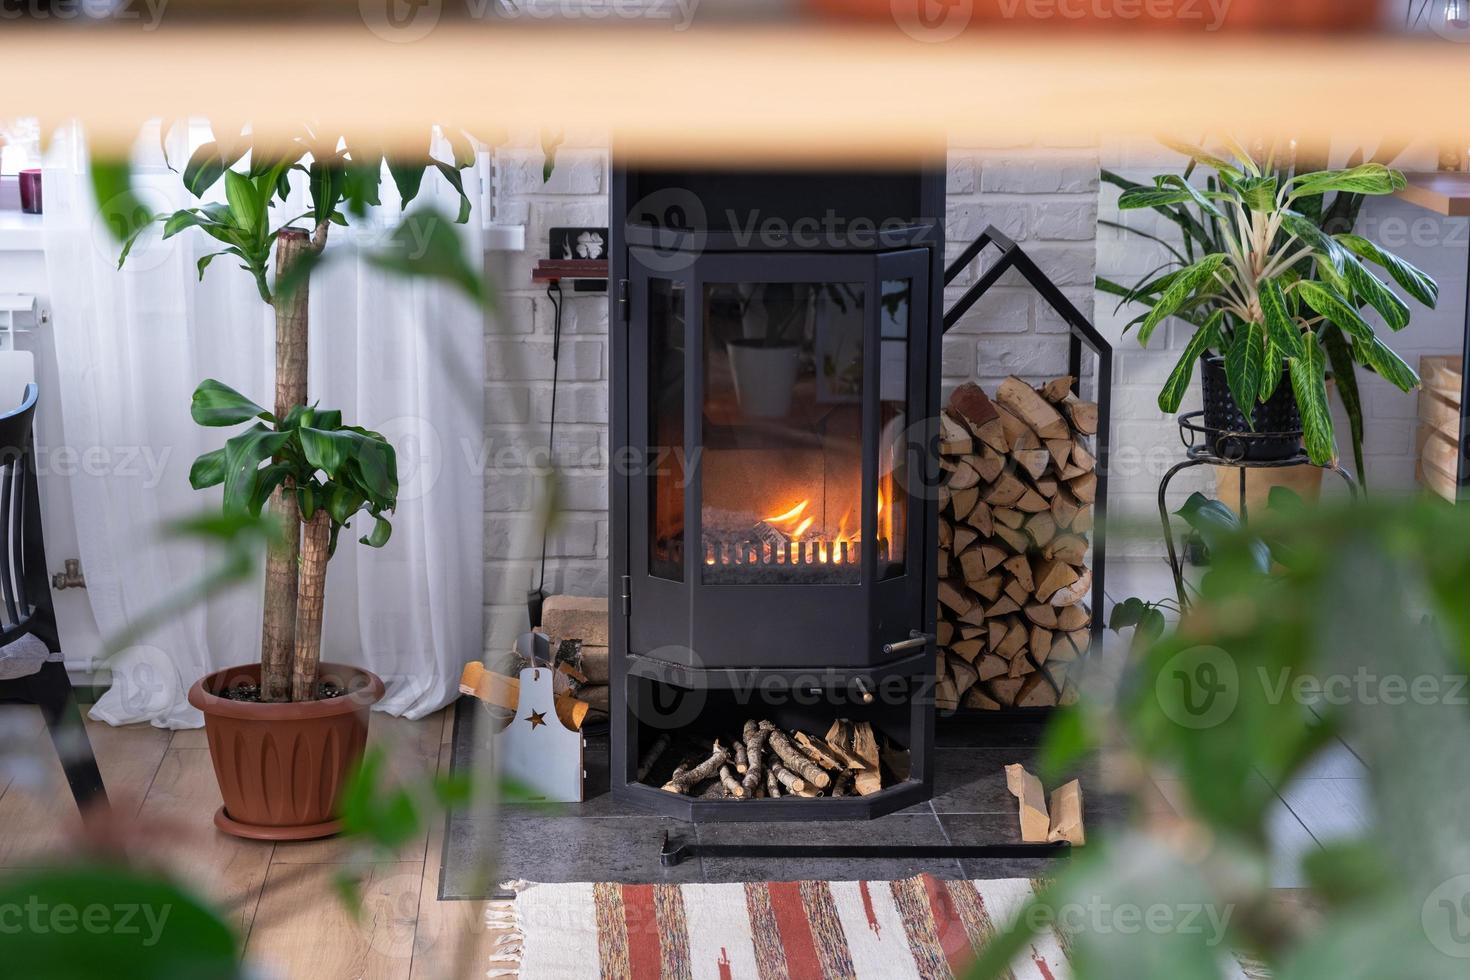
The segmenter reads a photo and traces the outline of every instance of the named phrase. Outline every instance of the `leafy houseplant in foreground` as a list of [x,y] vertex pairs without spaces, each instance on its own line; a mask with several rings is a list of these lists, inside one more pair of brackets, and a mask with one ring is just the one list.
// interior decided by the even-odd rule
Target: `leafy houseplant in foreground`
[[[1459,979],[1467,974],[1470,852],[1458,814],[1470,807],[1470,710],[1462,691],[1470,660],[1470,613],[1463,598],[1470,571],[1470,516],[1462,509],[1382,498],[1350,507],[1314,507],[1279,493],[1246,530],[1225,509],[1196,501],[1189,521],[1209,533],[1212,562],[1177,624],[1167,624],[1147,602],[1120,603],[1121,617],[1141,628],[1121,678],[1089,687],[1088,696],[1050,721],[1041,769],[1048,784],[1099,746],[1109,746],[1108,773],[1139,802],[1132,825],[1100,828],[1006,933],[992,938],[971,978],[1004,977],[1013,962],[1025,965],[1031,934],[1056,921],[1068,931],[1067,947],[1075,979],[1271,977],[1281,980]],[[1342,737],[1366,768],[1358,820],[1335,822],[1330,837],[1301,851],[1280,848],[1280,799],[1307,794]],[[1123,918],[1074,914],[1103,904],[1114,910],[1164,910],[1160,927],[1126,928]],[[1274,869],[1301,882],[1288,901],[1272,886]],[[1169,808],[1159,806],[1153,779],[1170,781]],[[1258,961],[1261,969],[1235,969],[1232,953]]]
[[[1386,345],[1362,314],[1365,307],[1376,311],[1391,331],[1401,330],[1411,321],[1409,305],[1369,266],[1376,266],[1414,300],[1433,308],[1439,289],[1431,277],[1359,235],[1323,229],[1325,195],[1349,196],[1388,195],[1404,185],[1403,175],[1380,164],[1297,174],[1268,160],[1263,167],[1239,147],[1232,158],[1185,146],[1193,162],[1185,175],[1158,176],[1153,187],[1132,185],[1119,197],[1120,210],[1154,209],[1183,229],[1184,251],[1169,245],[1172,261],[1131,289],[1100,285],[1150,309],[1133,321],[1143,346],[1170,316],[1181,319],[1197,328],[1158,397],[1160,408],[1171,414],[1178,410],[1198,359],[1205,359],[1207,427],[1228,431],[1254,430],[1261,405],[1282,406],[1281,385],[1288,386],[1311,461],[1323,465],[1337,456],[1326,391],[1327,365],[1340,379],[1357,364],[1375,372],[1407,393],[1420,385],[1416,372]],[[1216,171],[1203,190],[1188,181],[1196,163]],[[1234,404],[1239,419],[1222,418],[1221,402]],[[1277,456],[1289,455],[1296,447],[1288,443]],[[1229,395],[1214,390],[1221,379]],[[1355,424],[1355,451],[1362,439]]]

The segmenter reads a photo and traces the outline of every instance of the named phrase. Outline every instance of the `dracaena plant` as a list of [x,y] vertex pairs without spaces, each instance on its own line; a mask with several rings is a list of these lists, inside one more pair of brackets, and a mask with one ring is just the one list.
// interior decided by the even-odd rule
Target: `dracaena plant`
[[362,544],[381,549],[389,540],[392,526],[385,515],[395,509],[398,486],[395,450],[379,433],[343,424],[341,411],[296,405],[283,420],[232,388],[210,378],[199,385],[192,398],[191,415],[197,424],[212,427],[234,427],[254,420],[254,424],[226,441],[225,447],[201,455],[190,469],[190,483],[196,490],[222,485],[225,511],[257,516],[278,490],[292,495],[303,528],[291,679],[291,690],[314,690],[319,660],[327,563],[335,552],[340,532],[360,512],[373,519],[373,529],[359,539]]
[[[197,488],[223,483],[226,509],[258,513],[265,505],[284,532],[268,549],[261,652],[263,701],[314,700],[321,631],[321,597],[326,567],[339,531],[353,515],[366,510],[376,523],[363,542],[379,547],[386,542],[397,488],[392,448],[378,434],[343,424],[340,412],[307,407],[309,273],[322,261],[331,227],[364,217],[379,203],[382,182],[391,178],[404,210],[417,197],[426,177],[445,180],[459,195],[458,222],[467,221],[471,206],[460,173],[476,159],[471,141],[462,134],[443,133],[453,152],[451,162],[432,158],[428,133],[420,151],[403,158],[385,155],[381,149],[307,130],[288,144],[254,142],[249,135],[207,143],[195,151],[180,174],[186,190],[198,199],[223,180],[224,199],[154,216],[167,239],[195,228],[224,247],[198,260],[200,278],[218,256],[231,255],[252,278],[262,301],[273,307],[276,327],[275,405],[269,412],[217,381],[205,381],[194,394],[194,418],[203,425],[236,425],[256,418],[256,424],[195,464],[191,478]],[[364,258],[386,272],[444,279],[481,301],[484,289],[448,223],[431,209],[406,214],[382,250],[366,252]],[[292,173],[303,173],[310,206],[303,212],[279,216],[292,197]],[[122,265],[148,222],[124,243],[118,264]]]
[[[1165,413],[1177,412],[1198,360],[1209,353],[1222,355],[1232,399],[1252,425],[1255,406],[1270,398],[1287,375],[1302,419],[1304,445],[1312,461],[1321,465],[1337,458],[1336,444],[1326,391],[1327,366],[1339,380],[1359,366],[1377,373],[1406,393],[1420,386],[1417,373],[1385,344],[1364,314],[1371,308],[1393,332],[1410,323],[1410,307],[1372,267],[1382,272],[1414,300],[1433,308],[1439,287],[1428,275],[1348,228],[1335,232],[1329,217],[1348,201],[1354,216],[1363,197],[1390,194],[1404,185],[1403,174],[1375,162],[1343,169],[1298,173],[1269,154],[1263,164],[1234,144],[1229,152],[1215,153],[1193,146],[1175,146],[1193,161],[1184,175],[1157,176],[1153,186],[1129,185],[1118,201],[1121,210],[1155,209],[1182,229],[1186,251],[1163,242],[1172,254],[1170,261],[1131,289],[1109,289],[1149,308],[1124,328],[1138,327],[1139,344],[1147,345],[1160,324],[1174,316],[1197,327],[1157,399]],[[1189,180],[1197,165],[1215,171],[1202,189]],[[1354,421],[1354,449],[1360,458],[1360,421]]]

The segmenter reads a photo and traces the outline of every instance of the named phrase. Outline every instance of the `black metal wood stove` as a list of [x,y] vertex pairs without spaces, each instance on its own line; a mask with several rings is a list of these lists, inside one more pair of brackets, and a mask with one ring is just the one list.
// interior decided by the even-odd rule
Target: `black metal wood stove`
[[[836,173],[681,172],[615,169],[611,200],[613,665],[611,683],[613,792],[627,803],[695,820],[764,820],[875,817],[932,796],[937,465],[924,447],[939,407],[944,171]],[[821,732],[837,717],[868,722],[901,758],[901,776],[876,794],[828,799],[698,800],[638,781],[639,758],[663,732],[738,731],[747,718],[768,718],[780,727]]]

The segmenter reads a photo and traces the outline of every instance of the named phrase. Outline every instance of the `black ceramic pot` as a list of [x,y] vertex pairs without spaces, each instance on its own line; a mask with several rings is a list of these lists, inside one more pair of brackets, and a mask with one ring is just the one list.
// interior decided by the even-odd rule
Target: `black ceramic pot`
[[[1201,360],[1204,424],[1210,431],[1211,450],[1221,458],[1269,461],[1291,458],[1301,446],[1301,422],[1289,376],[1284,376],[1267,402],[1255,406],[1253,428],[1247,421],[1230,392],[1223,357],[1207,356]],[[1270,433],[1289,433],[1274,438]]]

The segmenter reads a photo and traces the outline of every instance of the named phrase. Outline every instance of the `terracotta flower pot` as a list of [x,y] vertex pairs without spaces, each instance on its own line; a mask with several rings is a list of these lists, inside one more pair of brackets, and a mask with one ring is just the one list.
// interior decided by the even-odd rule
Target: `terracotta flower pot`
[[371,672],[340,664],[321,663],[320,679],[340,685],[348,692],[340,697],[311,702],[267,703],[235,701],[218,695],[233,685],[260,683],[260,664],[229,668],[204,677],[189,690],[189,703],[204,713],[207,738],[224,806],[215,814],[215,825],[225,833],[251,839],[280,841],[305,840],[330,836],[340,831],[337,809],[346,776],[364,752],[371,707],[384,696],[384,682]]

